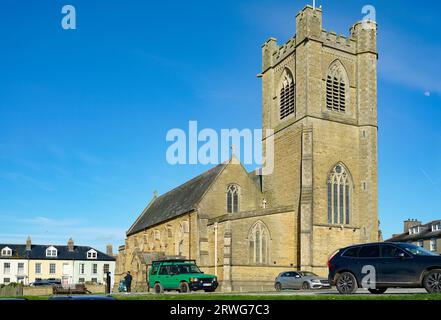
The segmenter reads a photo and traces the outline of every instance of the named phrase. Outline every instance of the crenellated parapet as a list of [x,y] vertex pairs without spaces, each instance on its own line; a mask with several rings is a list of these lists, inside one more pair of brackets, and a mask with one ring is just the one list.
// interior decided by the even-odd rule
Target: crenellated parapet
[[330,47],[339,50],[354,54],[356,53],[357,48],[357,44],[355,39],[351,37],[347,37],[343,35],[337,35],[336,32],[332,31],[326,32],[328,31],[322,30],[321,42],[322,41],[324,46]]
[[273,38],[268,39],[262,47],[263,61],[263,72],[285,60],[289,56],[294,54],[298,46],[307,41],[313,41],[321,43],[323,47],[330,48],[353,55],[365,53],[372,53],[377,54],[377,24],[373,21],[366,20],[358,22],[351,27],[348,36],[340,35],[333,31],[327,31],[322,28],[322,11],[318,8],[314,9],[310,6],[306,6],[296,17],[296,27],[297,31],[296,35],[290,38],[284,45],[277,45],[277,39]]

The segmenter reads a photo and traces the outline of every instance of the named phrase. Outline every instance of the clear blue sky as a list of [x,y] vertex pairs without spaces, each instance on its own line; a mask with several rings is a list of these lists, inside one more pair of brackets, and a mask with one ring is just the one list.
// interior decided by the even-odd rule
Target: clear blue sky
[[[78,244],[91,245],[103,250],[106,243],[123,244],[124,233],[149,201],[155,189],[162,193],[205,170],[202,166],[169,166],[164,158],[169,144],[164,139],[170,128],[187,128],[189,120],[197,120],[202,128],[261,128],[261,85],[255,74],[260,72],[262,43],[272,35],[282,43],[295,33],[295,14],[309,1],[301,0],[146,1],[56,0],[1,0],[0,7],[0,242],[23,243],[29,233],[37,243],[64,244],[71,235]],[[366,3],[376,6],[379,26],[379,212],[385,237],[401,231],[403,219],[412,217],[425,221],[441,218],[441,119],[441,34],[439,30],[440,1],[333,1],[317,1],[324,6],[324,28],[346,34],[351,25],[362,18],[361,9]],[[61,28],[61,6],[72,3],[77,9],[77,31],[66,31]]]

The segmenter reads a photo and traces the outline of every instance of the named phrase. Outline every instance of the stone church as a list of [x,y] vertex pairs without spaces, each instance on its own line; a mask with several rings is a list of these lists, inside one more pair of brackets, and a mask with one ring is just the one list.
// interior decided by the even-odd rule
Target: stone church
[[353,24],[347,37],[322,29],[322,10],[307,5],[296,17],[296,35],[280,46],[273,37],[266,41],[262,48],[262,129],[272,129],[274,141],[274,169],[272,174],[263,176],[247,172],[238,160],[234,157],[161,196],[155,196],[127,232],[126,244],[120,247],[117,262],[117,277],[130,270],[134,279],[134,286],[141,290],[146,290],[147,269],[151,260],[159,257],[176,256],[194,259],[204,272],[218,275],[221,291],[267,290],[273,288],[275,277],[282,271],[297,269],[308,270],[327,276],[327,260],[337,248],[353,244],[377,241],[379,237],[377,207],[377,27],[375,22],[366,21]]

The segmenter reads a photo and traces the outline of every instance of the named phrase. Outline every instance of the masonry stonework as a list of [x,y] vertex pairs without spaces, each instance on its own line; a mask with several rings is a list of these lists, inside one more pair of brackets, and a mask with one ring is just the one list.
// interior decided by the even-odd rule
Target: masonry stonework
[[[125,246],[121,247],[117,267],[119,274],[131,269],[139,288],[146,288],[148,262],[145,257],[153,253],[163,257],[179,256],[195,260],[205,272],[217,275],[222,291],[267,290],[273,288],[273,279],[282,271],[300,269],[313,271],[323,276],[327,275],[327,261],[334,251],[344,246],[378,240],[377,189],[377,71],[376,26],[374,22],[358,23],[353,26],[348,37],[325,31],[322,26],[322,10],[306,6],[296,17],[297,34],[281,46],[272,37],[262,46],[262,128],[272,130],[263,137],[263,141],[274,137],[274,171],[269,175],[259,176],[254,173],[248,173],[235,157],[158,198],[154,198],[128,232]],[[281,83],[289,75],[295,85],[295,111],[286,117],[280,116]],[[329,74],[336,70],[342,75],[338,95],[340,106],[338,111],[329,104]],[[330,179],[334,168],[345,171],[347,182],[335,195],[330,193]],[[238,187],[238,212],[227,212],[227,191],[232,184]],[[338,212],[338,217],[349,217],[337,223],[330,219],[331,212]]]

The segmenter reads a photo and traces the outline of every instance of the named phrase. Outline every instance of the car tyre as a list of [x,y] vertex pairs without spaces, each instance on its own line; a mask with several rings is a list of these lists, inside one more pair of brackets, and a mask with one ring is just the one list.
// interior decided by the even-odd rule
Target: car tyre
[[358,287],[357,281],[355,277],[352,273],[348,272],[344,272],[337,277],[336,284],[337,289],[340,294],[353,294],[357,291]]
[[156,294],[160,294],[164,293],[164,289],[162,285],[159,283],[155,283],[154,286],[154,293]]
[[423,285],[427,292],[432,294],[433,293],[441,293],[441,269],[436,269],[429,271],[425,276],[423,281]]
[[275,284],[275,287],[276,291],[281,292],[283,288],[282,289],[282,284],[278,282]]
[[308,282],[304,282],[302,285],[302,290],[310,290],[310,284]]
[[190,290],[189,286],[187,282],[181,282],[179,288],[179,292],[182,293],[186,293],[190,292]]
[[384,294],[387,290],[387,288],[379,288],[375,289],[368,289],[368,291],[372,294],[377,295]]

